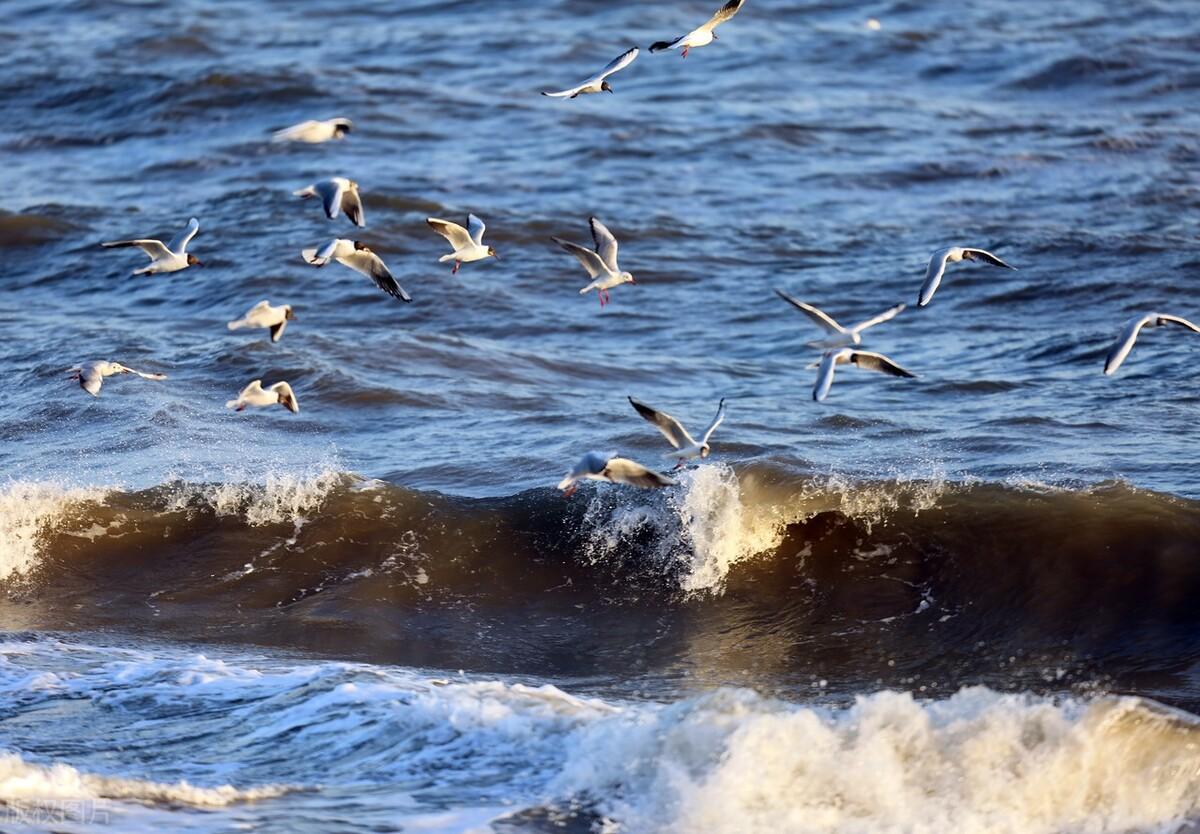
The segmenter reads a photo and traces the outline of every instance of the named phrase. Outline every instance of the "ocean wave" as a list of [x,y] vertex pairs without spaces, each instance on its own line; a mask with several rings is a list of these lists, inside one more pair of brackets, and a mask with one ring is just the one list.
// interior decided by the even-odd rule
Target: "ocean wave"
[[[1046,668],[1063,665],[1082,683],[1091,676],[1135,674],[1147,652],[1166,668],[1190,656],[1200,616],[1190,602],[1200,590],[1194,555],[1200,551],[1200,504],[1115,483],[1096,485],[954,482],[939,476],[862,481],[835,474],[811,475],[761,461],[747,466],[705,465],[679,473],[680,487],[655,493],[590,484],[569,500],[549,488],[494,498],[467,498],[409,489],[324,467],[304,476],[272,475],[262,483],[169,483],[147,490],[94,493],[27,484],[0,494],[0,530],[6,531],[1,607],[23,627],[120,628],[302,648],[406,664],[583,674],[637,661],[659,669],[687,659],[715,639],[739,646],[711,670],[720,681],[744,664],[793,681],[814,663],[850,681],[927,679],[941,692],[979,671],[997,671],[1023,685],[1044,686]],[[948,644],[957,650],[931,663],[927,653]],[[1016,669],[1002,664],[1016,652],[1029,657]]]

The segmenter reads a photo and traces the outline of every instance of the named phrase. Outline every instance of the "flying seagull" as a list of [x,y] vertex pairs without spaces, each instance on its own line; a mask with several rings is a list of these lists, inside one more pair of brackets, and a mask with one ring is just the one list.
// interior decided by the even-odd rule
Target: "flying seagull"
[[286,381],[277,382],[264,390],[261,380],[254,380],[241,391],[236,399],[227,402],[226,407],[239,412],[244,410],[247,406],[264,407],[280,404],[293,413],[299,413],[299,406],[291,387]]
[[638,57],[639,49],[635,47],[627,51],[612,61],[601,71],[576,87],[556,92],[542,92],[543,96],[575,99],[578,95],[606,92],[614,92],[607,80],[608,76],[612,75],[628,66]]
[[618,243],[610,231],[596,217],[591,217],[589,222],[595,245],[595,251],[575,243],[552,236],[554,242],[577,258],[593,280],[578,292],[585,294],[594,289],[598,293],[601,309],[609,302],[608,290],[624,283],[636,283],[633,275],[626,271],[621,271],[617,263]]
[[1142,329],[1158,327],[1173,324],[1200,333],[1200,327],[1185,319],[1165,314],[1152,313],[1141,316],[1136,316],[1127,321],[1107,357],[1104,371],[1105,375],[1111,375],[1117,371],[1132,349]]
[[326,215],[331,219],[336,219],[340,212],[345,212],[347,218],[358,227],[366,227],[363,205],[359,192],[359,186],[357,182],[341,177],[334,177],[293,192],[295,196],[306,199],[316,196],[321,198]]
[[187,228],[165,245],[160,240],[143,239],[103,242],[100,246],[108,248],[137,246],[152,260],[150,265],[134,271],[132,275],[154,274],[175,272],[193,265],[203,265],[201,261],[186,251],[187,246],[199,231],[198,220],[194,217],[189,220]]
[[921,287],[918,303],[921,308],[927,306],[941,283],[947,264],[968,261],[981,260],[995,266],[1006,268],[1015,271],[1016,267],[1010,265],[988,251],[976,248],[949,247],[934,251],[929,262],[925,281]]
[[575,493],[579,480],[598,480],[631,485],[643,488],[658,488],[676,485],[676,481],[666,475],[649,469],[631,460],[593,451],[586,454],[556,487],[569,497]]
[[813,391],[813,399],[819,402],[825,400],[833,383],[836,365],[850,363],[864,369],[878,371],[897,377],[915,378],[917,376],[903,368],[882,354],[845,347],[826,353],[820,363],[817,381]]
[[483,245],[482,240],[486,227],[483,221],[474,214],[470,214],[468,218],[469,231],[456,223],[436,218],[427,218],[427,222],[431,228],[446,239],[454,249],[453,253],[439,257],[439,263],[454,261],[453,274],[458,272],[462,264],[476,261],[491,257],[500,258],[492,247]]
[[732,18],[744,4],[745,0],[730,0],[720,9],[702,26],[690,32],[671,41],[662,41],[654,43],[650,48],[651,53],[672,49],[682,48],[682,57],[686,58],[690,49],[706,46],[718,38],[715,32],[716,27]]
[[70,378],[78,381],[81,387],[90,394],[98,397],[105,377],[121,374],[133,374],[145,379],[159,381],[167,379],[166,374],[148,373],[135,370],[115,362],[98,362],[86,367],[70,369]]
[[665,456],[679,459],[676,468],[683,468],[685,461],[699,457],[704,460],[710,453],[709,438],[725,418],[725,399],[721,399],[715,416],[699,441],[695,440],[680,422],[671,415],[656,410],[629,396],[629,402],[641,416],[659,430],[675,450]]
[[321,268],[333,260],[372,279],[378,287],[393,297],[406,302],[411,302],[411,297],[397,282],[379,256],[361,242],[344,239],[335,239],[319,248],[310,248],[302,250],[302,257],[311,265]]
[[291,305],[271,306],[268,300],[263,300],[250,309],[242,318],[228,323],[228,330],[236,330],[248,328],[269,328],[272,342],[279,342],[287,326],[288,322],[296,319]]
[[341,139],[353,129],[353,123],[348,119],[341,117],[322,121],[309,120],[281,130],[275,131],[273,135],[273,142],[296,142],[314,144],[321,143],[336,139]]
[[890,320],[906,309],[906,304],[899,304],[867,320],[854,325],[848,328],[841,325],[831,317],[816,307],[800,301],[776,289],[776,294],[799,310],[820,327],[833,335],[830,339],[808,343],[812,347],[834,348],[852,345],[860,345],[862,341],[862,331]]

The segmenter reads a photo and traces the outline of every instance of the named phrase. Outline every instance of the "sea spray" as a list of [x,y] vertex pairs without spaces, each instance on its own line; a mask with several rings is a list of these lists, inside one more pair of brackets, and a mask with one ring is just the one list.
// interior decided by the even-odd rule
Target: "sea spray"
[[37,563],[42,545],[48,533],[57,525],[64,523],[86,503],[103,501],[110,490],[102,487],[73,487],[57,482],[11,481],[0,486],[0,581],[27,574]]

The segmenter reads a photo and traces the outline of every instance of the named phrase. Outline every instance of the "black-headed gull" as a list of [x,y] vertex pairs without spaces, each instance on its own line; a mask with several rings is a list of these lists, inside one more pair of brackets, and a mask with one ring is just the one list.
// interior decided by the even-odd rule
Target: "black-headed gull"
[[85,367],[70,369],[70,378],[78,381],[82,389],[94,396],[98,397],[105,377],[121,374],[133,374],[144,379],[159,381],[167,379],[166,375],[162,374],[141,372],[115,362],[97,362]]
[[639,54],[639,49],[635,47],[630,49],[612,61],[600,72],[575,87],[557,92],[542,92],[544,96],[573,99],[582,94],[591,94],[605,92],[613,93],[613,89],[606,79],[610,76],[623,69],[633,62]]
[[154,274],[175,272],[193,265],[203,266],[201,261],[186,251],[187,245],[198,232],[199,228],[198,220],[194,217],[189,220],[187,228],[165,245],[159,240],[141,239],[104,242],[100,245],[105,248],[126,247],[139,247],[152,260],[150,265],[134,271],[132,275]]
[[711,452],[709,438],[725,418],[725,399],[721,399],[716,414],[699,441],[693,438],[680,421],[667,413],[658,411],[629,396],[629,402],[642,417],[656,427],[676,451],[666,453],[666,456],[677,459],[677,469],[683,466],[686,461],[699,457],[705,460]]
[[229,322],[227,326],[230,331],[249,328],[266,328],[270,330],[271,342],[279,342],[287,326],[288,322],[296,319],[291,305],[272,306],[266,299],[253,306],[241,319]]
[[609,302],[609,289],[625,283],[636,283],[633,275],[626,271],[621,271],[617,263],[618,243],[610,231],[597,218],[592,217],[589,222],[595,245],[595,251],[575,243],[552,236],[553,241],[580,261],[593,281],[578,292],[583,295],[593,290],[597,291],[601,309]]
[[236,399],[227,401],[226,407],[239,412],[249,406],[256,407],[269,407],[277,404],[282,405],[294,414],[299,412],[298,402],[289,384],[285,381],[278,382],[264,389],[261,380],[254,380],[241,391]]
[[716,27],[732,18],[744,4],[745,0],[731,0],[719,9],[704,25],[690,32],[671,41],[662,41],[654,43],[650,48],[651,53],[672,49],[683,48],[682,57],[686,58],[690,49],[706,46],[718,38],[715,32]]
[[320,196],[327,218],[336,219],[340,212],[344,211],[347,218],[357,227],[366,227],[365,216],[357,182],[341,177],[334,177],[293,192],[294,196],[304,199]]
[[456,274],[464,263],[468,263],[491,257],[500,258],[493,248],[482,243],[482,239],[486,229],[484,222],[474,214],[470,214],[468,218],[469,230],[456,223],[436,218],[427,218],[428,225],[451,244],[454,250],[451,254],[440,257],[439,262],[455,262],[451,274]]
[[321,121],[311,119],[273,133],[273,142],[296,142],[313,144],[325,142],[336,139],[341,139],[353,129],[353,123],[348,119],[340,117]]
[[864,369],[882,372],[896,377],[916,378],[916,375],[903,368],[882,354],[845,347],[826,353],[820,362],[817,380],[813,392],[813,399],[819,402],[825,400],[833,383],[836,366],[840,364],[853,364]]
[[1142,329],[1159,327],[1171,324],[1180,326],[1200,334],[1200,327],[1185,319],[1170,315],[1151,313],[1140,316],[1136,316],[1127,321],[1106,359],[1104,371],[1105,375],[1111,375],[1117,371],[1132,349]]
[[627,484],[643,488],[658,488],[676,485],[676,481],[664,474],[652,470],[631,460],[593,451],[586,454],[556,487],[568,497],[575,492],[580,480],[598,480],[621,484]]
[[918,304],[921,308],[929,304],[941,282],[948,263],[957,263],[965,260],[969,261],[980,260],[995,266],[1006,268],[1015,271],[1016,267],[1010,265],[988,251],[976,248],[958,247],[941,248],[933,253],[928,264],[926,277],[919,294]]
[[318,248],[310,248],[302,250],[302,255],[307,263],[321,268],[333,260],[372,279],[378,287],[393,297],[406,302],[411,302],[411,297],[397,282],[379,256],[363,243],[346,239],[335,239]]
[[800,301],[779,290],[775,290],[777,295],[798,309],[821,328],[833,335],[831,339],[806,343],[812,347],[833,348],[853,345],[856,346],[862,343],[862,331],[890,320],[906,309],[906,304],[899,304],[879,314],[872,318],[849,327],[844,327],[831,317],[816,307]]

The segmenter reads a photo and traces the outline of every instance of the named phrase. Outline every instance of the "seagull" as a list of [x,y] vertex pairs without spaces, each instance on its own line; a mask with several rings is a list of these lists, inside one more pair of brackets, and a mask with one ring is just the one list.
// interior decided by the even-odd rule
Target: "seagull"
[[890,320],[906,309],[905,303],[895,306],[872,318],[847,328],[841,325],[831,317],[816,307],[800,301],[776,289],[777,295],[801,311],[820,327],[835,336],[825,341],[808,342],[809,347],[836,348],[850,345],[859,346],[862,341],[862,331]]
[[228,323],[228,330],[236,330],[248,328],[269,328],[272,342],[279,342],[287,326],[288,322],[296,319],[291,305],[271,306],[268,300],[263,300],[251,308],[242,318]]
[[78,381],[81,387],[91,395],[98,397],[102,386],[104,378],[119,374],[134,374],[144,379],[159,381],[167,379],[167,375],[154,373],[147,373],[135,370],[115,362],[97,362],[87,367],[70,369],[70,378]]
[[1104,375],[1111,375],[1117,371],[1132,349],[1140,333],[1143,328],[1153,328],[1172,324],[1181,326],[1200,334],[1200,327],[1185,319],[1165,314],[1152,313],[1141,316],[1136,316],[1127,321],[1107,357],[1104,371]]
[[598,293],[601,309],[609,302],[608,290],[624,283],[636,283],[633,274],[620,270],[617,262],[618,244],[611,232],[596,217],[591,217],[589,222],[595,245],[595,251],[574,243],[552,236],[553,241],[566,251],[577,257],[594,281],[579,291],[581,295],[595,289]]
[[348,219],[358,227],[366,227],[364,212],[357,182],[341,177],[334,177],[293,192],[295,196],[306,199],[316,196],[321,198],[326,215],[331,219],[336,219],[340,212],[344,211]]
[[630,49],[612,61],[601,71],[576,87],[556,92],[541,92],[544,96],[574,99],[579,95],[605,92],[614,93],[606,78],[625,68],[638,57],[639,49],[635,47]]
[[393,297],[406,302],[411,302],[411,297],[396,281],[383,261],[369,248],[363,243],[346,239],[335,239],[319,248],[309,248],[302,250],[302,255],[306,262],[317,267],[322,267],[334,260],[372,279],[378,287]]
[[152,261],[150,265],[134,271],[132,275],[154,274],[175,272],[193,265],[204,265],[193,255],[186,252],[187,246],[199,231],[198,220],[194,217],[189,220],[188,227],[165,246],[160,240],[144,239],[103,242],[101,246],[107,248],[135,246],[141,248]]
[[699,457],[704,460],[710,453],[709,438],[725,418],[725,399],[721,399],[715,416],[699,441],[695,440],[678,420],[670,415],[656,410],[630,397],[629,402],[642,417],[656,427],[676,451],[667,453],[667,457],[678,458],[676,469],[683,468],[685,461]]
[[918,301],[920,308],[928,305],[939,286],[948,263],[957,263],[964,260],[970,261],[981,260],[993,265],[1016,271],[1016,267],[1010,265],[991,253],[978,248],[948,247],[936,251],[932,254],[928,267],[925,281],[921,288]]
[[651,53],[672,49],[682,48],[682,57],[686,58],[690,49],[706,46],[718,38],[715,32],[716,27],[732,18],[744,4],[745,0],[730,0],[720,9],[702,26],[672,41],[662,41],[654,43],[650,48]]
[[483,244],[482,240],[486,227],[483,221],[474,214],[469,214],[468,221],[469,231],[456,223],[436,218],[427,218],[427,224],[446,239],[454,249],[453,253],[439,258],[439,262],[454,261],[453,275],[458,272],[462,264],[477,261],[489,257],[500,258],[493,248]]
[[903,368],[882,354],[845,347],[826,353],[820,363],[818,377],[813,393],[813,399],[819,402],[825,400],[833,383],[836,365],[851,363],[865,369],[878,371],[899,377],[916,378],[916,375]]
[[654,471],[631,460],[593,451],[586,454],[556,487],[568,497],[574,494],[580,480],[597,480],[634,485],[643,488],[658,488],[676,485],[676,481],[666,475]]
[[322,143],[335,139],[341,139],[352,130],[354,124],[348,119],[340,117],[323,121],[311,120],[305,121],[290,127],[274,132],[273,137],[273,142],[297,142],[313,144]]
[[239,412],[244,410],[247,406],[264,407],[280,404],[293,413],[299,413],[298,403],[290,386],[287,382],[283,381],[273,384],[264,390],[261,380],[254,380],[241,391],[236,399],[227,401],[226,407]]

